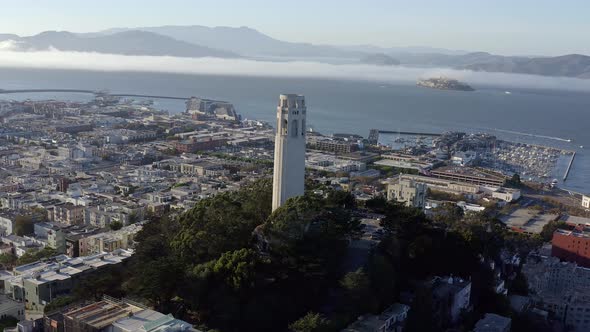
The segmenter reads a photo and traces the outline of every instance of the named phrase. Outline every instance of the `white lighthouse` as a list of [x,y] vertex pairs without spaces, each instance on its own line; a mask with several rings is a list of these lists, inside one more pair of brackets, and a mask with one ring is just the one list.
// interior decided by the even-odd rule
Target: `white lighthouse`
[[275,142],[274,167],[273,180],[273,196],[272,207],[273,211],[282,205],[288,198],[303,195],[304,191],[306,132],[306,108],[304,96],[293,94],[280,94],[279,104],[277,108],[277,120]]

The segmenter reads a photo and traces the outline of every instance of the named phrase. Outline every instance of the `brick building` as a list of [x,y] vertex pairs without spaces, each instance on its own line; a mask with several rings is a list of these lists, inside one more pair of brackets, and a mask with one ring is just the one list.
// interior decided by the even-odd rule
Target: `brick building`
[[590,227],[578,226],[573,231],[559,229],[554,232],[552,242],[552,256],[556,257],[569,262],[574,262],[583,267],[590,267]]

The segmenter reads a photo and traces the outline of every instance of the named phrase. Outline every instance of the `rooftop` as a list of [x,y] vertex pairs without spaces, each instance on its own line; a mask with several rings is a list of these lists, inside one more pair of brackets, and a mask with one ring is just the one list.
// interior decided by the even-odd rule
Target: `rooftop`
[[476,323],[475,327],[474,332],[503,332],[509,330],[509,326],[511,325],[511,319],[506,317],[491,313],[486,313],[484,317]]

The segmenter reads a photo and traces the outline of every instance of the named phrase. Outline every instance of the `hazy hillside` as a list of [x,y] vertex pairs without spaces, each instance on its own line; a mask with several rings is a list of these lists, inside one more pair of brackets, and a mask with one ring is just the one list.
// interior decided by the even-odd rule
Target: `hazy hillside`
[[508,57],[503,61],[495,61],[465,65],[464,68],[472,70],[495,72],[508,72],[529,74],[549,76],[560,76],[586,78],[590,78],[590,56],[574,54],[555,57],[535,58],[512,58]]
[[20,37],[13,35],[0,35],[0,40],[16,40],[20,49],[25,50],[45,50],[51,48],[66,51],[80,51],[131,55],[144,55],[161,56],[166,55],[182,57],[237,57],[237,54],[227,51],[218,50],[208,47],[192,44],[165,36],[143,31],[126,31],[107,35],[85,36],[67,32],[47,31],[34,36]]
[[385,66],[399,65],[400,61],[392,57],[382,53],[378,53],[374,54],[370,54],[360,59],[361,63],[374,65]]
[[590,57],[576,54],[553,57],[500,56],[484,52],[468,52],[426,47],[396,47],[386,48],[369,45],[335,46],[296,43],[279,40],[247,27],[208,27],[196,26],[171,26],[130,28],[116,28],[98,32],[81,34],[51,31],[28,37],[21,37],[11,34],[0,34],[0,41],[12,40],[16,42],[9,44],[10,49],[16,47],[22,50],[44,50],[52,47],[60,50],[83,51],[132,55],[166,55],[184,57],[229,57],[248,56],[260,59],[271,59],[279,61],[289,61],[299,59],[324,62],[353,64],[358,62],[375,65],[397,65],[465,69],[479,71],[590,78]]
[[[333,46],[315,45],[304,43],[295,43],[278,40],[259,32],[259,31],[246,27],[208,27],[207,26],[177,26],[143,27],[133,29],[138,30],[153,32],[183,41],[196,44],[229,51],[243,55],[256,56],[277,56],[300,57],[338,57],[359,58],[363,52],[342,49]],[[104,34],[132,30],[127,28],[117,28],[108,30],[101,32]]]

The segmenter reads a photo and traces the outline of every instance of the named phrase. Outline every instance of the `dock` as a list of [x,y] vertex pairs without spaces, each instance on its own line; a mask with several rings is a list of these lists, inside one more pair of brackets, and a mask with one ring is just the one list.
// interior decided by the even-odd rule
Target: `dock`
[[415,136],[426,136],[437,137],[441,136],[441,134],[435,133],[430,133],[410,132],[395,131],[387,130],[378,130],[379,133],[388,134],[408,135]]
[[576,152],[574,151],[572,151],[572,156],[563,177],[563,181],[566,181],[572,166],[576,155]]
[[[71,93],[94,94],[95,96],[106,95],[117,97],[133,97],[153,99],[183,100],[188,100],[192,97],[169,96],[157,95],[138,94],[128,93],[110,93],[101,91],[97,91],[80,89],[22,89],[14,90],[0,89],[0,94],[32,93]],[[224,101],[208,99],[199,97],[200,99],[213,102],[224,102]]]

